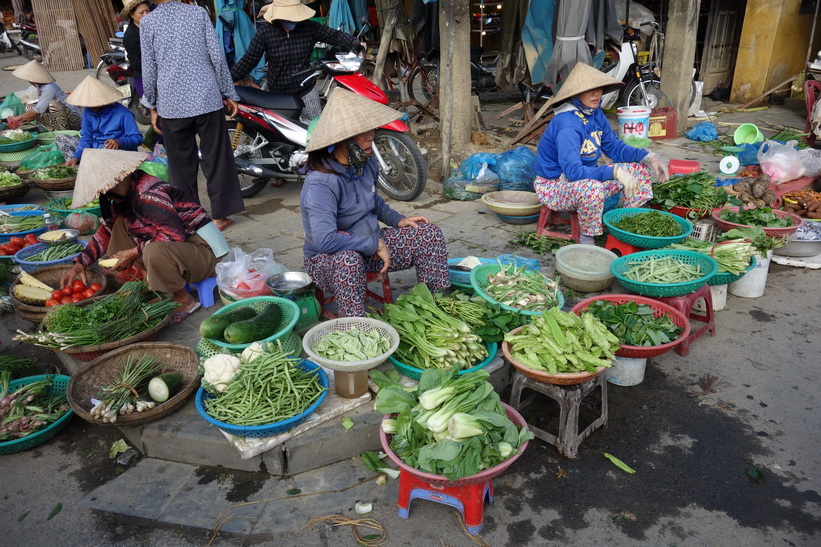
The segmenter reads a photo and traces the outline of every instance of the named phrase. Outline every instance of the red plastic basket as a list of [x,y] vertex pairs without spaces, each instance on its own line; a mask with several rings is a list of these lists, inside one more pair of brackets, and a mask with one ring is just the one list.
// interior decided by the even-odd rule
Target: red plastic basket
[[638,304],[644,304],[650,306],[654,311],[654,316],[659,317],[666,315],[670,316],[675,325],[684,329],[677,339],[665,344],[657,346],[636,346],[624,345],[616,352],[616,356],[632,358],[647,358],[662,355],[688,338],[691,330],[689,320],[680,312],[674,308],[657,300],[646,297],[622,294],[608,294],[584,299],[570,310],[578,315],[594,301],[601,300],[609,301],[617,305],[626,303],[633,300]]
[[[517,454],[502,462],[477,474],[452,481],[446,477],[421,471],[411,467],[405,463],[391,450],[388,436],[380,425],[379,435],[382,447],[388,457],[401,468],[403,472],[407,472],[421,480],[433,485],[440,485],[457,487],[480,484],[492,479],[503,472],[522,455],[530,441],[525,441],[518,449]],[[528,427],[525,419],[514,409],[507,404],[502,403],[509,419],[518,427]],[[383,417],[382,419],[395,418],[395,414]]]
[[[763,227],[764,232],[771,237],[781,237],[793,234],[804,223],[800,216],[776,209],[772,209],[774,214],[780,218],[789,217],[794,221],[793,226],[781,227]],[[727,207],[722,209],[714,210],[711,216],[719,228],[724,232],[737,228],[744,227],[752,227],[749,225],[737,224],[718,218],[723,209],[727,209],[733,212],[738,212],[740,207]]]

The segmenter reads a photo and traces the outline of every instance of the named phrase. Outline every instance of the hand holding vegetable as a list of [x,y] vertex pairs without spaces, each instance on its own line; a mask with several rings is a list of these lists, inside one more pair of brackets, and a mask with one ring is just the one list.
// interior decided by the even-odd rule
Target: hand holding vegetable
[[407,226],[418,228],[418,223],[431,223],[426,217],[422,216],[411,216],[409,217],[404,217],[397,223],[397,227],[400,228]]
[[660,183],[666,182],[669,178],[669,174],[666,160],[658,154],[654,152],[649,152],[641,161],[641,163],[649,167],[653,170],[654,174]]
[[136,247],[135,248],[120,251],[113,255],[112,258],[117,258],[118,262],[111,268],[116,271],[125,270],[131,267],[135,261],[139,258],[139,253]]
[[73,157],[64,163],[65,166],[70,167],[77,167],[77,166],[79,162],[78,158]]
[[69,285],[73,280],[79,277],[83,283],[87,284],[88,282],[85,266],[81,263],[75,262],[68,271],[66,271],[60,279],[60,285],[63,286]]
[[614,176],[622,185],[625,196],[630,197],[635,196],[638,192],[640,188],[640,184],[634,176],[626,170],[617,166],[614,169]]

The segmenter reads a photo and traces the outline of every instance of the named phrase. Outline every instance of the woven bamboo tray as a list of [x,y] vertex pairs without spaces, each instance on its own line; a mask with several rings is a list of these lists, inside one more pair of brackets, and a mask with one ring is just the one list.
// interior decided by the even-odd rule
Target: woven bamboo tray
[[163,327],[167,325],[171,318],[170,312],[163,320],[152,328],[122,340],[94,346],[85,346],[68,348],[64,350],[57,350],[69,355],[74,358],[83,361],[91,361],[109,352],[137,342],[143,342],[152,340]]
[[[104,425],[140,425],[156,420],[171,413],[183,404],[199,385],[198,363],[199,359],[195,351],[190,347],[166,342],[146,342],[133,344],[113,351],[91,361],[70,378],[66,393],[69,404],[76,414],[88,422]],[[100,387],[115,383],[117,371],[132,356],[137,357],[148,356],[155,357],[162,366],[161,373],[175,372],[181,374],[181,383],[177,392],[165,402],[149,410],[118,416],[115,424],[107,424],[91,416],[90,411],[93,406],[90,399],[98,395]],[[147,394],[140,393],[149,401]]]
[[30,191],[30,183],[25,181],[20,184],[12,186],[0,187],[0,201],[6,201],[24,196]]
[[[15,288],[20,284],[18,278],[12,285],[10,293],[17,314],[22,318],[36,324],[41,323],[50,309],[44,306],[39,306],[23,303],[15,297]],[[59,288],[60,280],[64,273],[70,269],[72,265],[57,265],[35,270],[30,273],[33,277],[55,289]],[[102,287],[95,296],[105,294],[108,283],[108,278],[102,271],[95,267],[91,267],[86,269],[88,284],[99,283]]]
[[73,190],[77,176],[74,177],[60,179],[42,180],[31,177],[28,178],[31,182],[40,188],[47,191]]

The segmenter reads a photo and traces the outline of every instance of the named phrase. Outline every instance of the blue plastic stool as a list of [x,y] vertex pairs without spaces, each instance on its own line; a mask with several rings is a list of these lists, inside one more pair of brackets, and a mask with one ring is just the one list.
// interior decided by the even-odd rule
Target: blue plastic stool
[[201,306],[205,308],[211,307],[215,304],[214,291],[217,287],[217,278],[213,276],[205,279],[199,282],[195,283],[186,284],[186,290],[190,293],[192,287],[196,290]]

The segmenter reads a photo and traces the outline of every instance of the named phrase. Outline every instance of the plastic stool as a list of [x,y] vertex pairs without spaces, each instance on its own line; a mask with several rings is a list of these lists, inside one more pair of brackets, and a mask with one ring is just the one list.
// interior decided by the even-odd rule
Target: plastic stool
[[608,235],[605,245],[605,249],[613,252],[619,256],[624,256],[644,250],[643,249],[621,241],[616,238],[612,235]]
[[[382,274],[378,272],[366,272],[366,289],[365,296],[384,304],[394,302],[391,289],[388,273]],[[338,317],[326,309],[325,306],[335,301],[335,295],[325,296],[324,292],[317,286],[315,290],[317,299],[322,307],[322,315],[327,319],[334,319]],[[382,295],[370,290],[367,285],[380,280],[382,287]]]
[[[712,295],[709,285],[705,284],[698,290],[690,294],[676,297],[670,297],[658,298],[656,299],[671,306],[678,310],[691,320],[696,320],[706,323],[698,330],[693,330],[686,340],[676,346],[676,352],[683,357],[689,355],[689,345],[706,332],[714,336],[716,332]],[[693,311],[693,306],[699,298],[704,298],[705,302],[706,314],[701,314]]]
[[[537,235],[572,241],[577,243],[581,234],[578,218],[577,212],[567,212],[569,215],[569,219],[562,216],[562,212],[549,209],[546,205],[541,205],[540,214],[535,231]],[[571,234],[561,232],[553,231],[546,229],[552,225],[570,225],[571,229]]]
[[217,280],[216,275],[205,279],[199,282],[186,284],[185,289],[190,292],[192,287],[196,290],[201,306],[205,308],[211,307],[215,304],[214,291],[217,287]]
[[460,511],[469,534],[477,534],[481,532],[483,525],[484,503],[486,499],[490,505],[493,501],[493,489],[492,480],[465,486],[450,486],[430,484],[417,476],[402,469],[400,473],[400,478],[398,504],[398,513],[401,518],[409,518],[410,504],[413,499],[425,499],[453,507]]
[[[577,458],[579,444],[597,428],[606,426],[608,419],[607,384],[604,372],[599,374],[589,381],[574,385],[556,385],[540,382],[526,376],[517,370],[515,372],[509,405],[518,410],[533,402],[531,397],[522,402],[521,395],[523,389],[528,388],[556,400],[560,408],[558,437],[530,424],[527,425],[534,436],[556,447],[559,452],[569,458]],[[579,431],[579,412],[581,403],[597,386],[601,388],[600,400],[596,404],[599,414],[597,418],[582,431]]]

